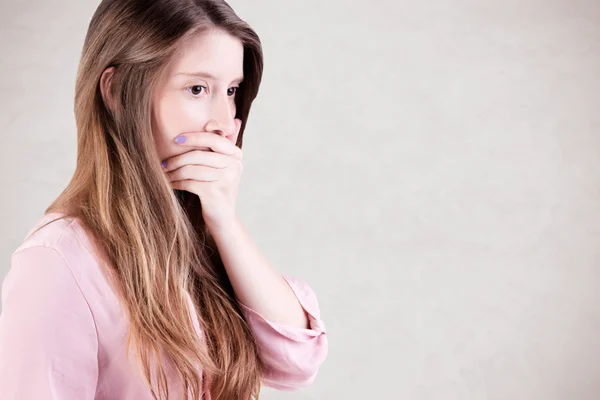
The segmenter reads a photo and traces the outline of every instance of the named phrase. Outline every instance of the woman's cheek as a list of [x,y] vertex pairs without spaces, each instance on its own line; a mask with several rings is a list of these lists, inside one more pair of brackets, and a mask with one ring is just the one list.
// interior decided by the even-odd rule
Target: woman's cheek
[[203,130],[205,123],[205,114],[204,105],[197,101],[182,99],[178,99],[178,101],[171,103],[164,111],[162,121],[163,130],[170,141],[180,134],[185,133]]
[[198,132],[204,131],[209,115],[207,103],[195,98],[189,98],[184,95],[164,98],[157,104],[156,113],[156,119],[158,132],[154,132],[158,153],[165,157],[175,155],[187,150],[174,142],[175,137],[183,133]]
[[208,103],[197,99],[189,99],[188,101],[184,101],[179,110],[178,120],[184,126],[184,130],[178,133],[187,132],[194,132],[203,131],[205,126],[208,121]]
[[173,98],[164,97],[155,104],[153,119],[153,134],[158,155],[163,159],[176,155],[180,147],[174,143],[174,138],[183,132],[183,119],[187,113],[184,111],[180,102]]

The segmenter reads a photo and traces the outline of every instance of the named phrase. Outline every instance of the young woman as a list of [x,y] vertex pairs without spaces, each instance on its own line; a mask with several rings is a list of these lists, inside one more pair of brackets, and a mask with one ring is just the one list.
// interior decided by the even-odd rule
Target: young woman
[[13,254],[11,268],[3,283],[0,323],[0,399],[73,400],[98,399],[248,399],[257,397],[262,383],[285,391],[310,385],[327,353],[327,341],[314,292],[299,279],[283,277],[272,269],[248,236],[236,213],[236,199],[242,168],[242,138],[252,102],[258,93],[263,67],[262,49],[257,34],[222,0],[103,0],[93,17],[86,37],[76,83],[75,108],[78,136],[77,166],[71,181]]

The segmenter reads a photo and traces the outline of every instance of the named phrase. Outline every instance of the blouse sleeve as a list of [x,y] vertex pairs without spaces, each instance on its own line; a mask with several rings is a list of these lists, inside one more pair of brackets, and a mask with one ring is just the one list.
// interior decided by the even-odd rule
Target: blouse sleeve
[[310,324],[310,329],[304,329],[267,320],[258,313],[243,304],[241,306],[250,327],[253,332],[261,359],[266,368],[263,375],[263,384],[281,390],[293,391],[308,386],[313,383],[320,367],[327,355],[328,349],[328,343],[324,324],[320,317],[320,312],[316,296],[312,289],[304,282],[294,277],[284,276],[309,318]]
[[0,316],[0,400],[18,399],[55,400],[94,400],[98,374],[97,354],[98,344],[94,320],[87,303],[68,265],[55,248],[36,246],[17,251],[13,255],[11,268],[2,285],[2,312]]

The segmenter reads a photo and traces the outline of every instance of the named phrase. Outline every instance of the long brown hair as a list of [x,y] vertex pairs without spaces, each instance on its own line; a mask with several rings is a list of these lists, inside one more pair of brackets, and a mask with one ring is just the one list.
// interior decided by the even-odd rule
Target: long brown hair
[[[178,373],[184,393],[190,393],[193,399],[199,399],[202,391],[200,368],[209,379],[212,399],[248,399],[259,395],[261,366],[253,336],[243,316],[215,245],[204,223],[198,196],[172,189],[160,165],[151,130],[151,101],[153,91],[166,66],[186,38],[210,28],[222,29],[240,40],[244,47],[244,79],[236,96],[237,115],[243,121],[237,144],[242,147],[243,134],[252,103],[258,93],[263,67],[262,47],[257,35],[224,0],[103,0],[90,22],[83,49],[76,82],[75,113],[77,128],[77,164],[73,177],[66,188],[45,212],[58,212],[79,219],[95,240],[97,252],[116,278],[114,283],[130,320],[129,349],[133,349],[155,398],[169,398],[168,369]],[[111,89],[111,103],[109,108],[99,88],[101,74],[109,67],[115,68]],[[205,340],[204,344],[194,328],[188,295],[195,307]]]

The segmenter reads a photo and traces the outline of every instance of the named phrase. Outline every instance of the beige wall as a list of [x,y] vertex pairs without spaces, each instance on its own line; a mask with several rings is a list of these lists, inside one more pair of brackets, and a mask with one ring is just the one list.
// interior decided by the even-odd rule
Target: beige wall
[[[252,114],[245,142],[245,168],[239,212],[272,263],[281,270],[305,277],[319,294],[330,337],[330,355],[314,387],[294,395],[266,391],[264,399],[357,399],[472,400],[559,399],[591,400],[600,398],[600,49],[600,4],[599,0],[417,1],[285,1],[232,0],[232,5],[262,36],[266,58],[264,83]],[[10,255],[36,219],[67,182],[74,168],[75,144],[72,97],[76,67],[87,24],[97,4],[89,0],[0,0],[0,60],[1,204],[0,278],[8,271]]]

